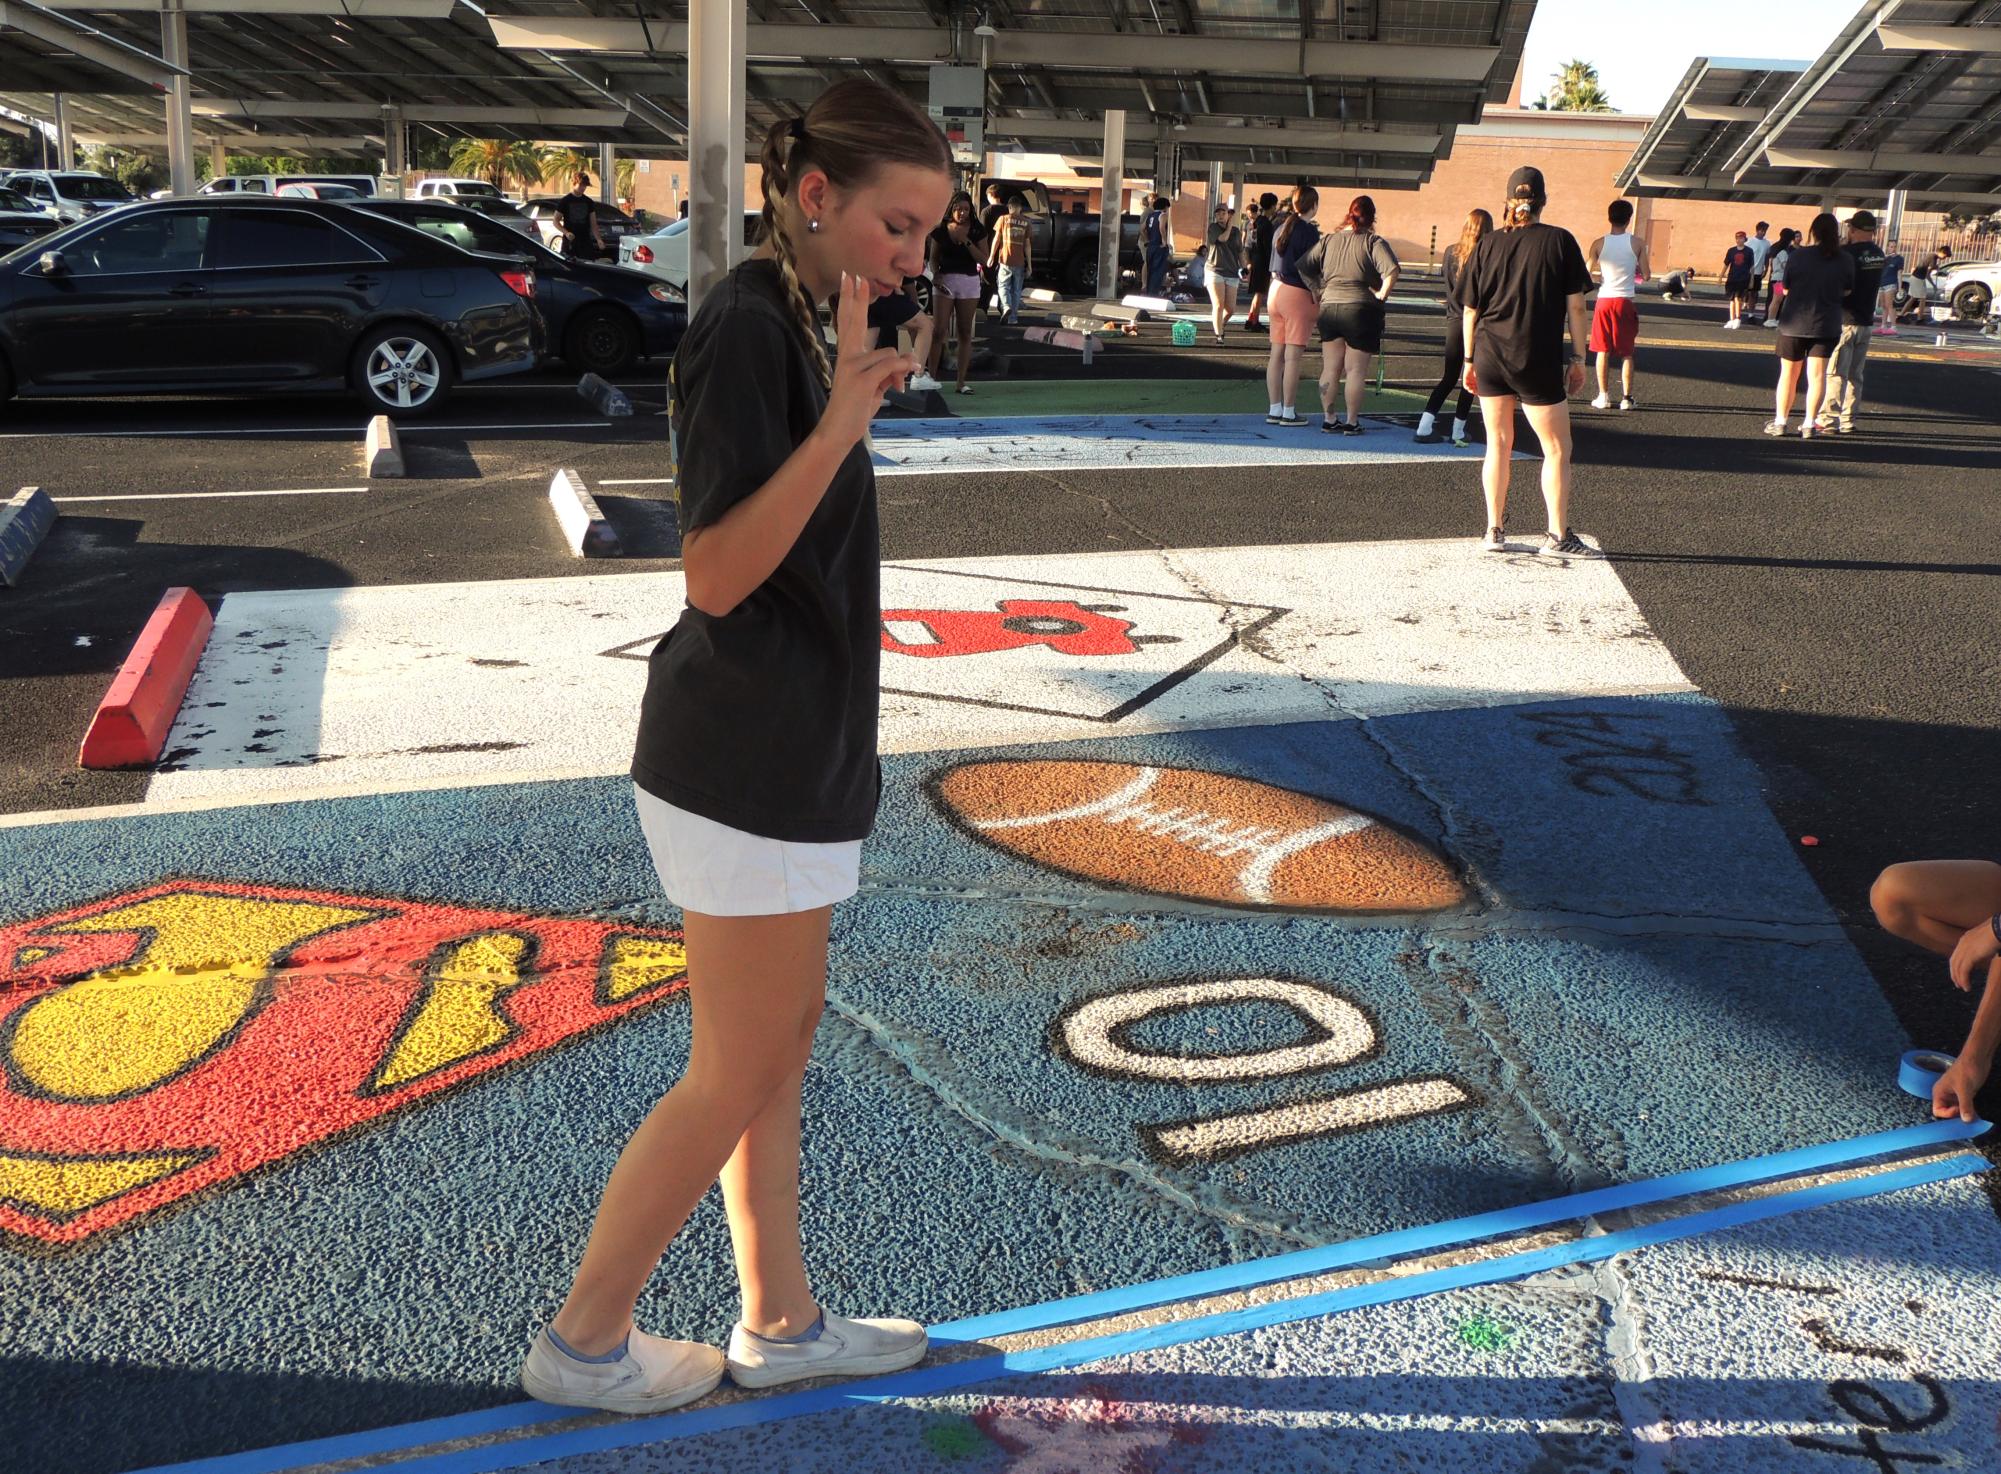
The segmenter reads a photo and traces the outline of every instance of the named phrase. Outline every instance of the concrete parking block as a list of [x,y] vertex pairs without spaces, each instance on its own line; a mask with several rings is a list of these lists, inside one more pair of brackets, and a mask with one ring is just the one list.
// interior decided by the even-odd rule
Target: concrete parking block
[[609,417],[629,417],[633,412],[629,397],[621,390],[595,373],[587,373],[578,381],[577,392],[594,406],[598,412]]
[[583,557],[619,556],[621,549],[617,534],[577,473],[568,469],[558,469],[550,484],[549,496],[566,541],[575,555]]
[[402,477],[405,471],[399,432],[394,422],[386,415],[379,415],[370,420],[365,433],[364,454],[366,474],[371,477]]
[[93,718],[79,751],[79,765],[86,768],[115,768],[147,765],[158,759],[213,626],[212,612],[191,588],[169,588],[151,616]]
[[28,562],[59,515],[53,501],[37,487],[24,487],[8,502],[0,505],[0,582],[11,587],[18,583]]
[[1170,299],[1139,294],[1130,294],[1120,300],[1122,306],[1138,309],[1150,313],[1163,313],[1173,310],[1174,304]]
[[1032,327],[1024,330],[1024,340],[1080,351],[1083,363],[1089,365],[1093,359],[1096,342],[1094,335],[1064,327]]
[[1025,299],[1032,302],[1052,304],[1061,300],[1060,294],[1051,289],[1041,288],[1039,289],[1029,289],[1025,294]]
[[1129,297],[1125,302],[1104,301],[1093,304],[1089,310],[1092,316],[1103,319],[1127,322],[1136,322],[1146,320],[1147,314],[1142,308],[1151,303],[1140,303]]

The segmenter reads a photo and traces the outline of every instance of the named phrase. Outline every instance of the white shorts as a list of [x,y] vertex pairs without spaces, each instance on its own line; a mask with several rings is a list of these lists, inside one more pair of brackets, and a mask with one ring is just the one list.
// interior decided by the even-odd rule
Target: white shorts
[[668,899],[683,910],[717,916],[775,915],[807,911],[848,899],[858,892],[861,842],[815,843],[786,842],[750,834],[671,805],[635,785],[636,808],[653,862]]

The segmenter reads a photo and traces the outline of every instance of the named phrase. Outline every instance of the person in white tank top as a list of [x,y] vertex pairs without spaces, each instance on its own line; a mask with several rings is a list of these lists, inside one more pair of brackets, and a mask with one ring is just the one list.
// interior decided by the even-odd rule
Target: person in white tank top
[[1587,267],[1601,281],[1592,323],[1590,347],[1597,355],[1598,396],[1591,402],[1594,409],[1610,409],[1609,360],[1620,360],[1622,393],[1618,408],[1627,412],[1638,407],[1633,397],[1634,357],[1638,323],[1636,301],[1637,285],[1649,276],[1645,244],[1628,231],[1634,208],[1628,201],[1618,198],[1607,208],[1611,231],[1593,241],[1587,253]]

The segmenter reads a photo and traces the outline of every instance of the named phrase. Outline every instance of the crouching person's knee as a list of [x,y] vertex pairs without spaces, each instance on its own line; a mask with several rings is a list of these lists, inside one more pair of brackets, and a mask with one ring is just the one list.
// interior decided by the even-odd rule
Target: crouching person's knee
[[1869,896],[1872,910],[1880,924],[1891,933],[1902,936],[1907,933],[1915,916],[1915,909],[1910,888],[1908,866],[1900,863],[1885,868],[1871,885]]

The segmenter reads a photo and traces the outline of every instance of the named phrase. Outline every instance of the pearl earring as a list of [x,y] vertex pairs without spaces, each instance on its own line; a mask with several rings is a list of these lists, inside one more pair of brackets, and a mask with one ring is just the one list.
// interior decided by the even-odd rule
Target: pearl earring
[[817,219],[810,219],[807,226],[810,233],[817,233],[821,227],[821,222]]

